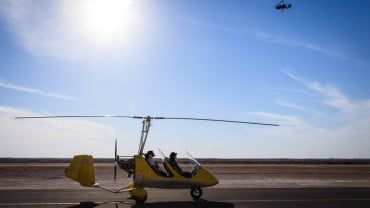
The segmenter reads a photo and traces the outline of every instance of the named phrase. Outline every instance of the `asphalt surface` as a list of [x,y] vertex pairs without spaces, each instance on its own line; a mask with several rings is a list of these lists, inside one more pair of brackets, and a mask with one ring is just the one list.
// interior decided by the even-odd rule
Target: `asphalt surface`
[[68,208],[117,207],[146,207],[150,208],[163,207],[177,207],[181,208],[200,207],[210,207],[229,208],[233,207],[262,208],[290,208],[297,207],[301,208],[316,207],[332,208],[355,207],[370,207],[370,188],[306,188],[244,189],[222,188],[211,188],[203,190],[203,196],[201,200],[193,203],[188,190],[173,190],[147,189],[149,195],[146,203],[141,205],[135,205],[133,201],[128,199],[128,193],[114,194],[96,189],[87,189],[46,189],[24,190],[0,190],[0,208],[9,207],[39,207],[43,208],[48,207]]
[[[228,208],[235,207],[258,208],[297,208],[317,208],[370,207],[370,165],[366,164],[356,165],[322,165],[308,164],[300,165],[294,164],[280,165],[268,164],[264,165],[260,164],[207,164],[207,169],[214,173],[220,181],[219,185],[203,190],[203,199],[195,203],[190,196],[190,190],[174,190],[148,189],[148,199],[146,203],[139,206],[134,204],[134,201],[128,199],[129,193],[114,194],[97,189],[82,187],[77,183],[64,177],[64,170],[69,164],[41,163],[27,163],[13,164],[5,163],[0,165],[0,208],[9,207],[13,208],[36,207],[78,208],[107,207],[147,207],[151,208],[160,207],[177,207],[181,208],[198,207],[213,207]],[[112,164],[97,164],[95,168],[97,182],[109,189],[114,190],[123,184],[128,184],[132,182],[132,178],[127,178],[123,171],[119,172],[117,184],[113,182]]]

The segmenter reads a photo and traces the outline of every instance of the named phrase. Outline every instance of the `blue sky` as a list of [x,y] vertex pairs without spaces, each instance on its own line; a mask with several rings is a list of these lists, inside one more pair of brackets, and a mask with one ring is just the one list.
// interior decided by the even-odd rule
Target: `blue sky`
[[99,157],[110,157],[113,153],[114,139],[118,137],[119,151],[123,156],[137,153],[141,124],[140,120],[106,118],[98,119],[50,119],[14,120],[15,116],[74,115],[125,115],[211,118],[272,123],[278,123],[280,127],[182,121],[157,120],[153,123],[146,149],[161,150],[168,154],[175,150],[181,157],[187,150],[196,157],[255,158],[370,158],[370,152],[370,90],[369,86],[370,76],[370,1],[357,1],[353,4],[346,1],[291,0],[292,8],[284,11],[278,11],[273,8],[278,1],[231,1],[227,0],[147,1],[143,0],[109,1],[0,1],[0,79],[0,157],[67,157],[77,154],[92,154]]

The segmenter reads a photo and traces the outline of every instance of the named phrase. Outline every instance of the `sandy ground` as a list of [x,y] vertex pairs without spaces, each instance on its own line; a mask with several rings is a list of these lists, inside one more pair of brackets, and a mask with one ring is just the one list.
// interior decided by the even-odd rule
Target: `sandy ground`
[[[257,165],[253,164],[209,164],[211,165],[203,165],[218,178],[220,182],[215,188],[323,188],[370,187],[370,164],[350,165],[311,165],[307,164],[303,165],[281,165],[261,164]],[[64,176],[64,169],[68,167],[68,164],[58,163],[0,163],[0,190],[23,189],[84,189],[78,183],[70,180]],[[114,189],[122,187],[132,182],[132,178],[128,178],[124,171],[118,170],[116,183],[114,183],[113,176],[113,164],[103,163],[99,163],[95,165],[95,171],[96,181],[102,185],[108,188]],[[182,165],[184,169],[192,169],[187,165]]]

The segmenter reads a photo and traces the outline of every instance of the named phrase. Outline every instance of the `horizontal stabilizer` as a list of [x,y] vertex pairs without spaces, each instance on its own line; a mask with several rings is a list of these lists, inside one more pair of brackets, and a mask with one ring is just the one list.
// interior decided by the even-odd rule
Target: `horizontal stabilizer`
[[94,169],[93,158],[91,155],[76,155],[71,162],[71,163],[65,174],[65,176],[71,179],[80,183],[80,185],[85,186],[93,186],[95,183]]

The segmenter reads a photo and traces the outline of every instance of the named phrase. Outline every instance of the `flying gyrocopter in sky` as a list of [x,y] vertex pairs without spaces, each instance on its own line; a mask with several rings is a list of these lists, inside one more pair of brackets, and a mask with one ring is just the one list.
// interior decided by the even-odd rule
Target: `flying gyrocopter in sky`
[[280,2],[276,4],[275,8],[278,10],[285,11],[283,10],[288,9],[292,7],[292,4],[286,4],[285,5],[284,0],[281,0]]

